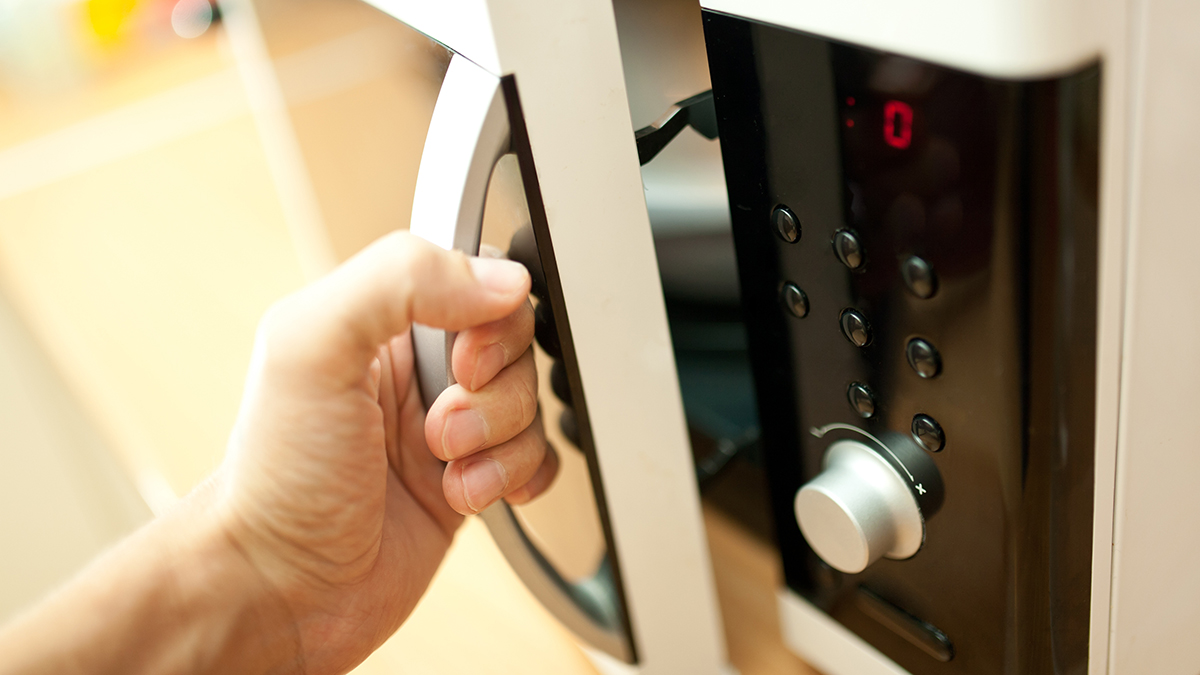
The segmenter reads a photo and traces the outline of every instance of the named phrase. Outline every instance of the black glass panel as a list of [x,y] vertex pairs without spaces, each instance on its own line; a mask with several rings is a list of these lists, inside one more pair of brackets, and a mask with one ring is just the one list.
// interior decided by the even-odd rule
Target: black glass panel
[[[775,530],[788,585],[912,673],[1081,673],[1086,671],[1092,518],[1099,66],[1039,82],[999,80],[708,11],[705,26],[726,173]],[[945,484],[944,505],[927,520],[925,546],[909,560],[881,560],[857,575],[840,574],[823,564],[806,545],[792,512],[795,492],[820,471],[824,451],[840,432],[817,437],[811,430],[834,423],[852,425],[878,437],[922,433]],[[936,630],[950,648],[936,656],[856,601],[865,594]],[[770,215],[783,205],[800,221],[801,238],[790,243],[776,233]],[[804,291],[810,309],[803,319],[785,310],[779,294],[789,281]],[[853,382],[865,385],[874,397],[868,418],[846,393]],[[847,309],[864,320],[847,329],[841,320]]]

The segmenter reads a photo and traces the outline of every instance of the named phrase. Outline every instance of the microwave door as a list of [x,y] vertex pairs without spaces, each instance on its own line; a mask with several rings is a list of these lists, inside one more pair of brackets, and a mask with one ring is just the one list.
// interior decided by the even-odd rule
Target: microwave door
[[[482,516],[516,572],[544,606],[576,633],[592,660],[606,672],[718,674],[726,662],[695,477],[628,104],[612,4],[550,0],[368,0],[373,5],[453,52],[426,137],[413,201],[413,231],[444,246],[474,253],[480,242],[497,246],[530,268],[534,283],[540,408],[548,439],[560,457],[560,474],[544,495],[524,506],[493,505]],[[448,337],[416,328],[414,338],[426,401],[448,383]]]

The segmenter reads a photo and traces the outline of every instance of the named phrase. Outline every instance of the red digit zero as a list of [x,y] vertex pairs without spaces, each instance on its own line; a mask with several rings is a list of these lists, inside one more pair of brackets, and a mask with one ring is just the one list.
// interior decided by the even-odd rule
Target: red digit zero
[[913,110],[908,104],[895,100],[888,100],[884,106],[884,139],[888,145],[900,149],[908,148],[911,143],[912,135]]

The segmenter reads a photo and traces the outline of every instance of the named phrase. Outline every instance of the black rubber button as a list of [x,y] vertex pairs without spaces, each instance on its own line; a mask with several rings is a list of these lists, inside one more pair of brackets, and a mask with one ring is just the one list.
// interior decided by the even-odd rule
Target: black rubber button
[[531,279],[531,293],[541,301],[546,302],[548,298],[548,288],[544,272],[542,268],[532,226],[527,224],[516,232],[511,239],[507,257],[524,265],[530,273]]
[[578,449],[581,449],[581,438],[580,431],[576,414],[573,408],[567,407],[562,410],[559,419],[559,423],[560,429],[566,439]]
[[866,319],[861,313],[854,309],[844,309],[840,316],[840,323],[842,332],[849,341],[859,347],[863,347],[870,343],[871,339],[870,326]]
[[901,264],[902,277],[908,290],[918,298],[927,299],[931,297],[937,292],[938,282],[936,275],[930,264],[922,258],[915,256],[911,256]]
[[535,337],[537,342],[548,355],[556,359],[562,359],[562,351],[554,318],[549,303],[540,301],[535,309]]
[[779,204],[772,212],[771,217],[771,221],[779,237],[789,243],[794,243],[800,239],[802,230],[800,222],[793,212],[785,206]]
[[809,305],[807,295],[797,286],[793,283],[787,282],[782,285],[780,295],[780,299],[784,307],[793,315],[798,318],[805,318],[809,312]]
[[913,417],[911,428],[911,433],[915,440],[926,450],[930,452],[939,452],[944,448],[945,440],[944,433],[938,422],[930,416],[925,414],[918,414]]
[[549,379],[552,391],[560,401],[569,406],[572,405],[572,398],[566,370],[564,363],[560,360],[555,360],[552,365],[549,375]]
[[864,256],[861,244],[857,236],[852,231],[843,229],[836,232],[833,238],[833,248],[840,261],[853,271],[862,267],[864,262]]
[[920,377],[928,379],[933,378],[940,374],[942,365],[939,353],[933,345],[921,338],[914,338],[908,342],[906,349],[907,361]]
[[851,406],[859,416],[865,419],[870,418],[874,415],[876,406],[874,393],[868,386],[859,382],[854,382],[848,387],[847,396]]

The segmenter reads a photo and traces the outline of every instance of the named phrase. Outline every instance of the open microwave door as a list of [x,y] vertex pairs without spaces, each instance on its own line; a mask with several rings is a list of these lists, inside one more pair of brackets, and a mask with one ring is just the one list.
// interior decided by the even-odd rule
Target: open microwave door
[[[411,231],[443,247],[476,255],[482,240],[499,244],[531,268],[538,319],[537,355],[541,380],[540,404],[549,439],[561,458],[560,477],[546,494],[523,508],[499,502],[481,514],[499,547],[533,594],[570,629],[606,671],[718,673],[725,659],[691,457],[625,91],[612,6],[607,3],[370,0],[373,5],[439,43],[450,57],[425,141],[413,204]],[[447,361],[454,336],[416,325],[414,335],[418,374],[427,404],[452,382]]]

